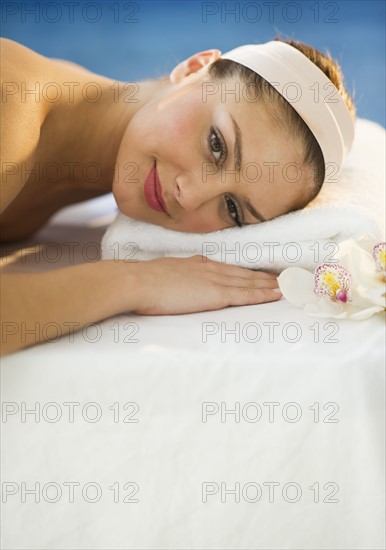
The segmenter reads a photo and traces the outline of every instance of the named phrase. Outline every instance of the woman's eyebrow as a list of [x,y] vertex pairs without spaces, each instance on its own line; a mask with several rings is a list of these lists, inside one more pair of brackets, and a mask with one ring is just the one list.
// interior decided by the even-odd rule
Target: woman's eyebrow
[[248,210],[257,220],[261,222],[264,222],[269,221],[263,217],[252,205],[247,198],[243,197],[242,196],[243,202],[244,200],[245,205]]
[[[230,113],[234,131],[234,155],[235,163],[234,170],[238,172],[240,171],[242,164],[242,157],[241,136],[241,132],[239,127],[237,123]],[[246,207],[250,213],[250,214],[254,216],[258,221],[263,222],[267,221],[252,205],[248,199],[244,197],[242,197]]]
[[242,159],[241,136],[241,132],[239,127],[237,123],[231,114],[230,115],[232,121],[234,132],[234,157],[235,161],[234,170],[238,172],[240,171],[242,163]]

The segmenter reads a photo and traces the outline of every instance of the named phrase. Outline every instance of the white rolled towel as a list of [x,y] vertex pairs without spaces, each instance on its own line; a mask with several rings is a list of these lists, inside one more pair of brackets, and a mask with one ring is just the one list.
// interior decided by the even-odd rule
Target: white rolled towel
[[319,264],[332,259],[340,241],[350,238],[358,239],[365,234],[370,234],[380,241],[385,239],[385,129],[377,123],[364,119],[358,119],[356,125],[356,137],[351,151],[343,168],[339,183],[325,185],[317,197],[305,208],[263,223],[241,227],[234,227],[208,233],[189,233],[173,231],[150,223],[129,218],[120,212],[103,237],[101,247],[103,260],[147,260],[163,256],[184,257],[202,254],[210,259],[259,270],[279,272],[288,267],[295,266],[313,270]]

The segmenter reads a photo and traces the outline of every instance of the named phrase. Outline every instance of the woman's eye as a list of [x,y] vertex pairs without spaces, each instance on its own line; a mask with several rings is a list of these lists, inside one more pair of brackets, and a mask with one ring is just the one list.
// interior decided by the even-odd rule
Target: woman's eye
[[242,220],[242,215],[238,206],[236,202],[229,197],[229,196],[225,195],[225,200],[227,205],[227,209],[229,213],[232,220],[240,227],[243,225]]
[[226,157],[226,147],[224,142],[213,128],[211,128],[208,139],[208,143],[209,149],[211,153],[217,164]]

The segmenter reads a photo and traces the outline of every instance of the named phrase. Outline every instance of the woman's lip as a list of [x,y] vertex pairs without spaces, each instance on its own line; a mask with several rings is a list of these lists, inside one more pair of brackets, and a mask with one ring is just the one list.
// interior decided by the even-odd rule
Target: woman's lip
[[165,201],[163,197],[163,191],[156,167],[156,164],[155,166],[155,189],[157,197],[162,206],[164,211],[168,214],[168,213]]
[[144,193],[146,201],[150,208],[154,210],[163,212],[167,213],[166,206],[162,194],[162,189],[156,169],[156,162],[154,164],[145,180],[144,187]]

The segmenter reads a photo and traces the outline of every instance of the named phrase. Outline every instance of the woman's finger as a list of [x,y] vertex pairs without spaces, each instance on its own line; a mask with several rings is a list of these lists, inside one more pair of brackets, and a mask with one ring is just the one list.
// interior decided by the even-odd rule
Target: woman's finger
[[280,292],[276,292],[272,289],[262,288],[251,288],[245,287],[241,288],[237,287],[229,287],[227,291],[229,303],[230,306],[236,306],[251,305],[270,302],[277,301],[281,299],[282,295]]
[[276,279],[278,275],[277,274],[269,273],[264,271],[252,270],[252,269],[225,263],[214,261],[204,257],[203,258],[203,263],[207,262],[209,267],[225,275],[232,276],[236,276],[246,278]]

